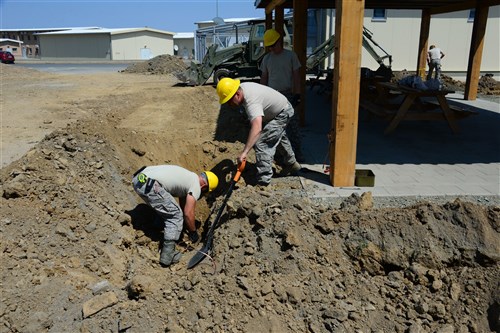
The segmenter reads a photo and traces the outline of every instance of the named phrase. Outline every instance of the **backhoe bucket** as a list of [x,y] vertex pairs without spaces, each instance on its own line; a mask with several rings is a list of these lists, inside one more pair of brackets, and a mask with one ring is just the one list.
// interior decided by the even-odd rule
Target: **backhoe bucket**
[[194,86],[203,84],[206,80],[201,81],[200,76],[200,70],[201,66],[199,63],[192,61],[189,68],[188,68],[183,72],[179,72],[174,74],[180,81],[189,85]]

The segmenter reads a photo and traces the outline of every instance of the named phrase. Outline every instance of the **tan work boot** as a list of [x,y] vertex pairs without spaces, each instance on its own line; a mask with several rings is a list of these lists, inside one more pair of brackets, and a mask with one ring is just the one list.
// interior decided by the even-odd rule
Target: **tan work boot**
[[179,252],[175,250],[175,241],[164,241],[162,249],[160,255],[160,263],[163,267],[167,267],[178,262],[182,256],[183,255]]
[[297,172],[301,169],[301,165],[297,162],[295,162],[291,164],[282,168],[281,172],[279,173],[279,177],[284,177],[288,176],[297,175]]

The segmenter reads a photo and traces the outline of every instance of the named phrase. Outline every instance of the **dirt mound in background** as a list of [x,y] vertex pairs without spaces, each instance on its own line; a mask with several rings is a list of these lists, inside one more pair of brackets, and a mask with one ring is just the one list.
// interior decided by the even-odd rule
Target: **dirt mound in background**
[[[483,95],[494,95],[496,96],[500,95],[500,82],[495,80],[492,74],[486,74],[481,76],[478,83],[478,88],[477,93]],[[454,79],[448,75],[442,74],[442,78],[443,84],[446,89],[463,92],[465,88],[465,82]],[[391,81],[397,83],[403,78],[411,75],[415,75],[415,72],[412,72],[405,70],[401,71],[397,71],[393,73],[393,77]]]
[[[17,161],[0,170],[1,206],[0,210],[2,301],[0,305],[0,332],[319,332],[499,332],[500,294],[498,279],[500,272],[500,208],[456,200],[443,204],[423,201],[404,208],[375,207],[370,193],[340,201],[307,198],[297,177],[275,178],[269,188],[260,190],[253,186],[255,167],[251,158],[222,216],[222,225],[216,231],[213,255],[190,271],[185,266],[194,253],[184,237],[177,246],[185,253],[180,263],[169,269],[161,268],[158,264],[162,227],[155,224],[153,213],[132,190],[131,181],[132,173],[142,165],[169,163],[182,165],[193,170],[212,169],[219,175],[221,184],[217,193],[200,201],[195,220],[202,225],[212,208],[220,206],[235,167],[233,162],[246,137],[247,125],[239,114],[219,107],[213,86],[177,87],[143,75],[135,90],[114,89],[106,96],[78,100],[78,108],[86,110],[90,115],[49,134],[27,154]],[[123,73],[125,82],[132,82],[140,75]],[[60,106],[72,111],[72,102]],[[37,72],[32,72],[31,80],[37,81]]]
[[177,57],[170,55],[160,55],[148,60],[139,63],[135,63],[122,71],[122,72],[127,73],[150,74],[156,75],[167,74],[172,74],[186,70],[187,66],[183,60]]

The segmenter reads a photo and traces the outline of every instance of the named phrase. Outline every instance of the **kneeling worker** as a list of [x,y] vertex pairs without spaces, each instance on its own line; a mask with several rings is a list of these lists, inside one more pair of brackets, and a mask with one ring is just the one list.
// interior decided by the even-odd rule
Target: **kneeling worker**
[[[173,165],[158,165],[140,168],[134,175],[132,180],[134,189],[139,196],[150,206],[154,209],[157,215],[163,220],[164,226],[164,241],[160,256],[160,265],[167,266],[178,262],[182,254],[175,250],[175,243],[180,237],[185,224],[190,239],[194,242],[198,241],[199,236],[196,229],[195,220],[195,209],[197,200],[201,197],[201,194],[213,191],[218,185],[218,178],[212,171],[207,171],[197,174],[179,166]],[[175,198],[180,199],[178,204]]]

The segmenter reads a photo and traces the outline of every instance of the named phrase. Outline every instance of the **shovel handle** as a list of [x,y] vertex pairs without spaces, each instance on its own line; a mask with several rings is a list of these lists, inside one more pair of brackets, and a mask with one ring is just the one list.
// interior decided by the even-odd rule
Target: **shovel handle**
[[238,166],[237,171],[233,179],[234,182],[238,182],[239,179],[245,167],[246,163],[245,159],[238,164]]

